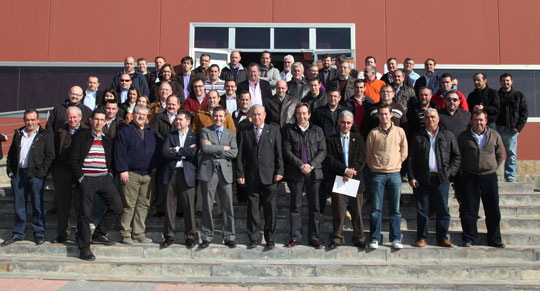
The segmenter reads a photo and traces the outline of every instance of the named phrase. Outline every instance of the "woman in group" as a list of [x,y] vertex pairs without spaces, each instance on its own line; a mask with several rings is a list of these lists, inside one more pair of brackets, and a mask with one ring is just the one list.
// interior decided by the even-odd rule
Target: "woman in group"
[[[141,95],[143,96],[138,97],[137,101],[136,102],[136,106],[138,105],[142,105],[148,108],[149,110],[150,106],[150,102],[147,96]],[[127,124],[133,120],[133,114],[131,113],[127,113],[126,116],[125,120]],[[148,123],[148,118],[146,122]]]
[[124,116],[121,117],[124,119],[126,119],[127,114],[132,114],[136,104],[136,102],[141,95],[141,91],[136,87],[130,87],[128,90],[128,96],[125,102],[120,106],[124,111]]
[[180,100],[184,100],[184,89],[182,85],[176,81],[176,76],[172,65],[168,64],[164,64],[161,68],[159,74],[159,78],[160,82],[156,83],[153,87],[150,100],[152,102],[159,100],[159,89],[160,85],[164,82],[168,82],[171,86],[173,94],[179,97]]

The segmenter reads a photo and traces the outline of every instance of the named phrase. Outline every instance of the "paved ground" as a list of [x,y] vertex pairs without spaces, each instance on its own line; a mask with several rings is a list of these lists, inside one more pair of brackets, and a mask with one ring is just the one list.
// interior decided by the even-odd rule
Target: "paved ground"
[[32,279],[0,279],[0,290],[5,291],[31,291],[35,290],[44,291],[79,291],[102,290],[112,291],[117,290],[150,291],[185,291],[183,290],[195,291],[276,291],[275,289],[253,288],[229,287],[218,287],[206,286],[184,285],[161,284],[153,283],[136,283],[114,282],[98,282],[76,281],[44,280]]

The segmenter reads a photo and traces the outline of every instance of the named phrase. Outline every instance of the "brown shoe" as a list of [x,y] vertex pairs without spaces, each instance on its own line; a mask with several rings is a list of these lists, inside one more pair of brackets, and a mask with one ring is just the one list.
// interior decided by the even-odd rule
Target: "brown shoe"
[[301,244],[301,242],[293,239],[289,241],[285,246],[285,247],[290,248],[294,247]]
[[425,240],[423,239],[418,239],[420,240],[416,241],[415,246],[418,247],[425,247],[427,244]]
[[165,236],[165,238],[163,242],[162,243],[162,248],[166,248],[173,244],[174,240],[174,238],[170,236]]
[[450,248],[454,247],[454,244],[452,243],[447,239],[444,240],[439,242],[438,245],[442,247],[445,247]]

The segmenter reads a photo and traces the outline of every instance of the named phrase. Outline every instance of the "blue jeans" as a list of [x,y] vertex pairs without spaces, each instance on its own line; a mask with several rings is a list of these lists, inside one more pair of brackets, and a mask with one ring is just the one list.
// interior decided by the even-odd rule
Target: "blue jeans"
[[387,190],[388,196],[388,201],[390,225],[390,232],[389,237],[390,241],[401,241],[401,233],[400,229],[401,219],[401,215],[399,207],[401,192],[401,177],[400,172],[392,173],[382,173],[372,172],[371,175],[372,206],[371,210],[370,231],[370,241],[379,241],[380,239],[382,208],[385,190]]
[[32,226],[34,230],[34,238],[44,238],[45,218],[43,207],[43,199],[44,193],[43,184],[43,180],[35,177],[30,177],[25,170],[19,170],[11,180],[11,184],[14,196],[15,220],[13,231],[13,237],[23,240],[25,237],[27,212],[26,214],[28,197],[30,196],[32,203]]
[[429,219],[429,215],[430,205],[432,205],[435,210],[436,216],[436,237],[438,242],[448,239],[448,232],[450,221],[450,215],[448,207],[448,201],[449,183],[440,184],[438,175],[430,178],[430,185],[420,184],[418,188],[414,189],[414,196],[417,201],[417,239],[428,239]]
[[510,130],[503,126],[497,126],[497,131],[501,136],[506,152],[506,158],[504,170],[504,175],[505,179],[515,179],[515,173],[517,165],[517,141],[519,132],[514,132]]

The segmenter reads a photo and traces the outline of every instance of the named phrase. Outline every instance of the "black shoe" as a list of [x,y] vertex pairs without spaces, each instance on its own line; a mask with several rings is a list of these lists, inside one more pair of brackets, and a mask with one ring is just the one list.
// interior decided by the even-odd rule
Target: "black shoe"
[[362,241],[358,242],[357,241],[354,245],[358,248],[362,248],[361,249],[366,247],[366,243]]
[[99,236],[93,236],[92,239],[92,244],[96,244],[111,245],[115,245],[116,243],[116,242],[111,240],[105,235],[101,235]]
[[204,249],[208,247],[209,247],[210,243],[209,241],[205,241],[203,240],[201,244],[199,246],[200,249]]
[[96,258],[93,254],[89,248],[84,248],[86,249],[81,249],[80,252],[79,258],[82,260],[90,261],[94,261]]
[[196,244],[194,239],[192,238],[187,238],[186,241],[186,247],[189,249],[193,248]]
[[472,243],[468,241],[464,241],[463,243],[463,247],[467,247],[468,248],[473,246],[473,244]]
[[159,212],[157,212],[152,216],[157,218],[165,216],[165,212],[157,211]]
[[339,246],[340,245],[334,242],[333,242],[329,245],[328,245],[327,249],[329,250],[333,250],[338,248]]
[[169,236],[165,236],[165,238],[162,244],[162,248],[166,248],[173,244],[174,240],[173,237]]
[[226,241],[224,244],[230,248],[236,248],[237,244],[233,241]]
[[247,249],[253,249],[257,247],[257,242],[251,242],[247,245]]
[[313,240],[309,242],[309,245],[315,248],[316,249],[322,249],[323,247],[323,245],[317,240]]
[[507,246],[502,242],[491,242],[487,244],[489,245],[489,246],[497,248],[504,248]]
[[43,237],[37,237],[39,238],[35,238],[35,244],[37,245],[41,245],[45,243],[45,241]]
[[61,237],[59,236],[57,237],[50,242],[54,243],[58,243],[62,244],[66,242],[68,240],[64,237]]
[[0,245],[3,246],[7,246],[16,242],[21,241],[23,240],[15,237],[13,237],[11,238],[6,240]]
[[269,250],[274,249],[275,247],[275,243],[272,241],[268,241],[266,244],[266,248]]

